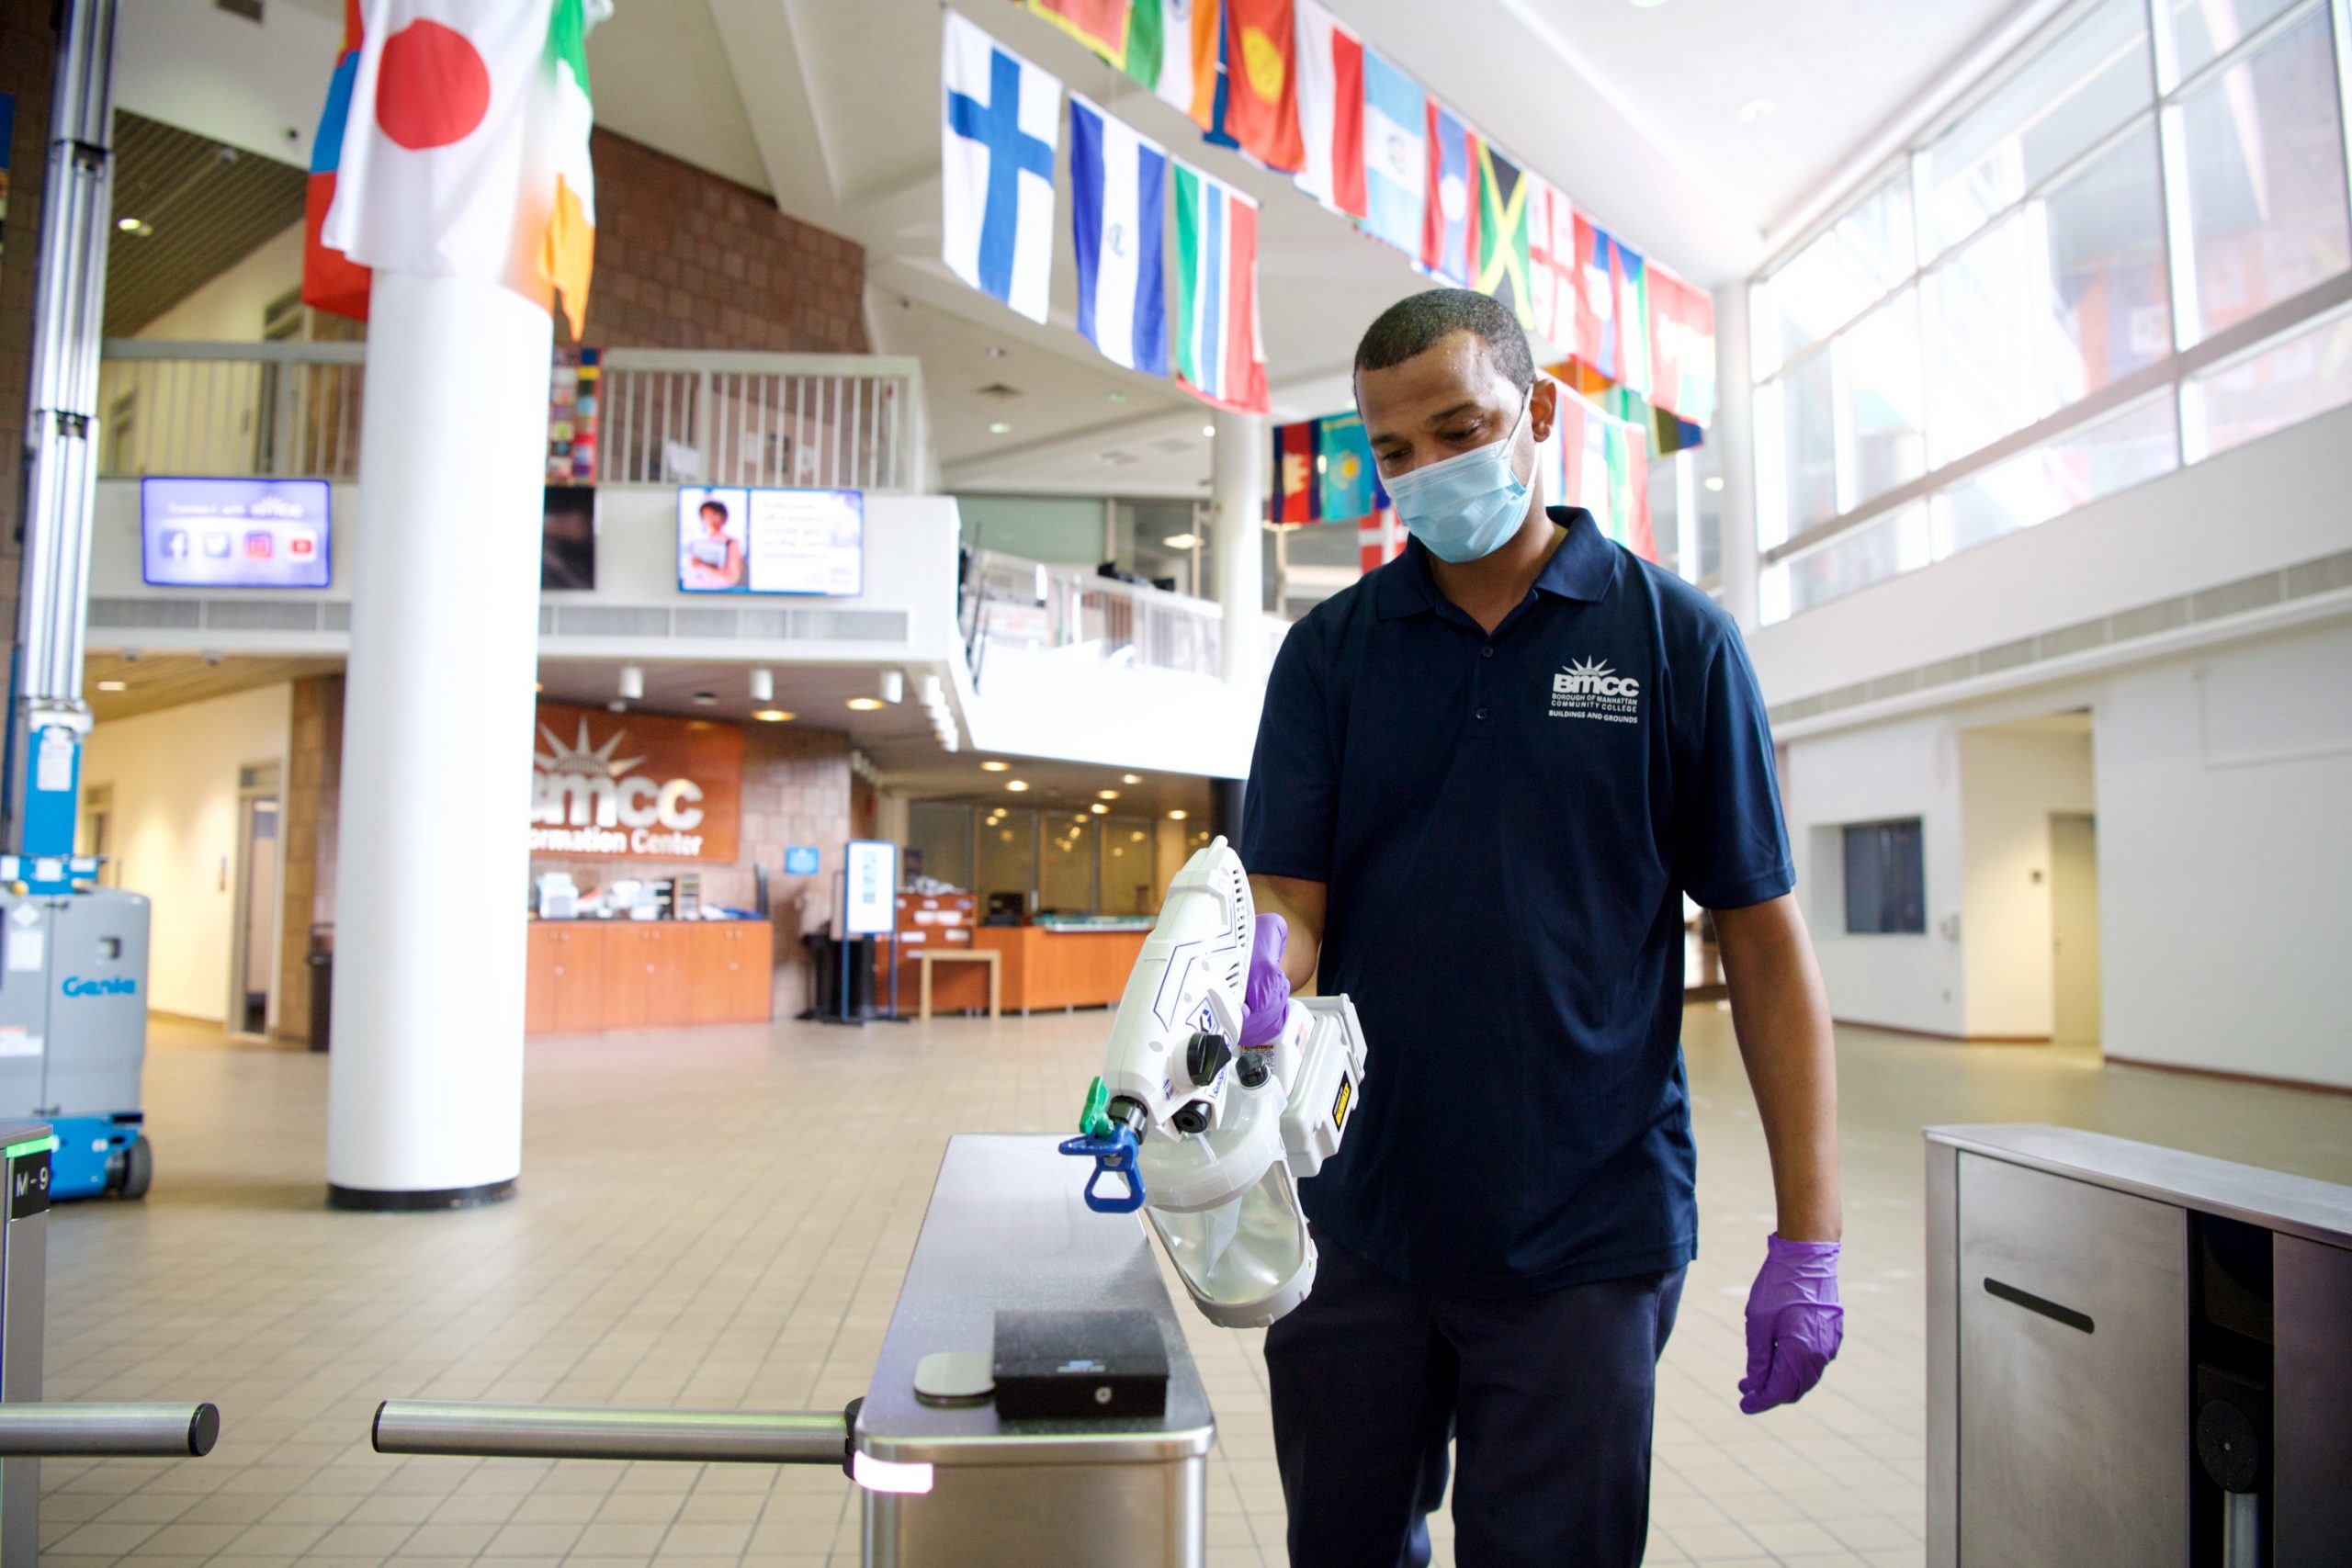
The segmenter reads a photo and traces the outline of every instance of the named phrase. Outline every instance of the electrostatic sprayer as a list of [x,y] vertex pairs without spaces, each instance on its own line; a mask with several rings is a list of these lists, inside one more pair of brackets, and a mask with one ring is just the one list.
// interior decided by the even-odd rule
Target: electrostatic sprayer
[[1063,1154],[1094,1158],[1084,1199],[1097,1212],[1143,1212],[1201,1312],[1220,1326],[1263,1327],[1295,1308],[1311,1291],[1317,1260],[1297,1191],[1337,1150],[1361,1093],[1367,1056],[1360,1023],[1348,998],[1294,998],[1275,1040],[1245,1047],[1240,1041],[1254,927],[1254,904],[1240,858],[1222,836],[1193,854],[1174,881],[1125,989],[1112,1031],[1103,1073],[1088,1090],[1080,1135],[1060,1145]]

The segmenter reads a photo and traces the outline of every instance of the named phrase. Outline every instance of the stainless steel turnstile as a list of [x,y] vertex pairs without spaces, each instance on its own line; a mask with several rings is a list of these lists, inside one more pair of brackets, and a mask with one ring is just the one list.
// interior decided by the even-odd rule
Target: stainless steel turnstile
[[2352,1562],[2352,1189],[2075,1130],[2031,1124],[1927,1128],[1928,1568],[2318,1568]]
[[[1136,1216],[1093,1213],[1081,1202],[1083,1175],[1047,1135],[961,1134],[951,1139],[868,1392],[844,1413],[627,1411],[390,1402],[378,1412],[374,1442],[380,1452],[843,1465],[864,1489],[864,1561],[873,1568],[973,1568],[1053,1563],[1058,1568],[1199,1568],[1206,1554],[1206,1459],[1216,1434],[1208,1402],[1149,1245]],[[1006,1421],[987,1403],[927,1404],[913,1390],[918,1363],[933,1354],[989,1354],[998,1309],[1142,1309],[1158,1320],[1171,1371],[1164,1416],[1148,1419]]]
[[37,1568],[40,1456],[199,1457],[210,1450],[220,1430],[218,1409],[209,1404],[41,1404],[45,1328],[45,1269],[51,1166],[57,1141],[45,1122],[0,1122],[0,1183],[6,1194],[5,1219],[0,1219],[0,1568]]

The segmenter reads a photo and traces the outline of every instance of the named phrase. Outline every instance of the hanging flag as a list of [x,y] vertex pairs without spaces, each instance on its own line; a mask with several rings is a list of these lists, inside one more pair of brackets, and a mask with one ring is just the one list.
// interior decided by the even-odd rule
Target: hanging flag
[[1114,67],[1125,70],[1129,42],[1129,0],[1027,0],[1028,10],[1061,28]]
[[1164,151],[1076,93],[1070,94],[1070,188],[1078,287],[1078,330],[1109,359],[1129,368],[1164,377],[1168,370],[1162,234],[1168,159]]
[[1411,256],[1419,255],[1424,226],[1424,197],[1428,182],[1427,100],[1418,84],[1374,51],[1363,51],[1363,159],[1366,174],[1366,209],[1363,230]]
[[[1603,535],[1654,560],[1657,548],[1647,515],[1648,445],[1645,421],[1626,418],[1563,384],[1558,393],[1553,443],[1558,455],[1547,463],[1540,461],[1549,485],[1556,475],[1561,502],[1589,510]],[[1562,365],[1546,372],[1556,378],[1570,367]],[[1610,400],[1632,407],[1612,392]]]
[[1610,276],[1614,292],[1615,319],[1619,334],[1617,382],[1646,399],[1651,388],[1652,359],[1649,337],[1646,267],[1643,257],[1620,241],[1611,244]]
[[1566,345],[1575,367],[1610,382],[1618,378],[1620,357],[1611,260],[1614,246],[1611,237],[1578,212],[1572,220],[1572,252],[1576,287],[1572,341]]
[[301,297],[306,305],[363,321],[368,312],[369,270],[350,261],[342,252],[327,246],[322,239],[322,225],[334,199],[363,34],[358,0],[345,0],[345,28],[343,47],[331,75],[326,101],[313,143],[305,197],[305,236]]
[[1130,0],[1126,18],[1126,39],[1123,68],[1127,76],[1148,89],[1157,92],[1166,56],[1165,33],[1167,19],[1161,0]]
[[1479,245],[1478,136],[1432,97],[1427,101],[1427,177],[1429,193],[1419,256],[1421,266],[1439,281],[1458,288],[1469,288],[1476,271]]
[[[1683,423],[1703,426],[1713,422],[1715,380],[1713,302],[1711,295],[1653,265],[1648,276],[1653,367],[1652,398],[1657,407],[1670,412]],[[1677,447],[1690,444],[1677,438]]]
[[944,112],[942,128],[944,259],[956,276],[1036,322],[1046,321],[1051,265],[1055,157],[1061,85],[1057,79],[1009,51],[956,12],[947,11],[943,55]]
[[1476,288],[1512,308],[1523,329],[1535,326],[1530,276],[1530,204],[1542,182],[1486,142],[1478,147],[1480,209]]
[[1277,172],[1296,173],[1306,163],[1297,101],[1297,40],[1293,0],[1224,0],[1227,99],[1222,128],[1247,152]]
[[1655,538],[1648,514],[1647,446],[1644,428],[1613,422],[1608,428],[1610,536],[1646,560],[1657,560]]
[[1317,514],[1329,522],[1365,518],[1390,506],[1385,489],[1381,484],[1360,415],[1351,411],[1317,421],[1317,460],[1319,491]]
[[545,106],[538,75],[548,62],[553,6],[547,0],[490,7],[454,0],[365,0],[361,39],[337,160],[334,197],[320,227],[319,244],[371,268],[507,282],[530,265],[516,250],[519,242],[539,254],[550,192],[531,187],[533,120]]
[[1363,50],[1359,40],[1338,24],[1318,0],[1295,0],[1297,23],[1298,109],[1306,164],[1295,178],[1299,188],[1329,209],[1361,220],[1366,215]]
[[1577,278],[1575,210],[1566,193],[1547,184],[1533,194],[1543,199],[1530,218],[1530,283],[1537,321],[1535,332],[1563,354],[1573,354],[1576,339]]
[[1317,520],[1317,421],[1305,421],[1277,426],[1274,430],[1274,489],[1270,521],[1280,524],[1305,525]]
[[1565,201],[1563,194],[1540,180],[1530,189],[1527,220],[1529,300],[1532,318],[1530,332],[1557,348],[1560,340],[1555,335],[1559,276],[1553,265],[1550,215],[1553,206]]
[[1374,514],[1362,518],[1357,525],[1361,572],[1369,573],[1402,553],[1407,532],[1400,527],[1395,509],[1385,507]]
[[590,153],[593,112],[584,45],[587,26],[583,0],[556,0],[547,48],[537,77],[529,147],[532,166],[526,183],[526,198],[545,202],[536,271],[551,294],[560,297],[573,341],[583,334],[594,243],[594,183]]
[[1256,288],[1258,209],[1254,201],[1180,161],[1174,161],[1178,265],[1176,367],[1178,383],[1213,405],[1237,412],[1265,413],[1269,404]]

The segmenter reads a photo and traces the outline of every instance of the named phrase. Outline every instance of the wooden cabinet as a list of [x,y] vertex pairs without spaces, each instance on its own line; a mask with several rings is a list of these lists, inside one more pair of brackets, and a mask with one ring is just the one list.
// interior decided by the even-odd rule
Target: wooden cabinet
[[771,1016],[773,929],[764,921],[533,922],[529,930],[526,978],[526,1032],[574,1032],[708,1022],[765,1021]]

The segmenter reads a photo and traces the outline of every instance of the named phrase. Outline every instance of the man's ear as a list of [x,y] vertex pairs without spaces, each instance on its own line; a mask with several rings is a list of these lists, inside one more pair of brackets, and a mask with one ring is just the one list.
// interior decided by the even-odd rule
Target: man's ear
[[1531,432],[1536,444],[1540,445],[1549,439],[1557,416],[1557,383],[1539,372],[1532,392],[1530,416]]

